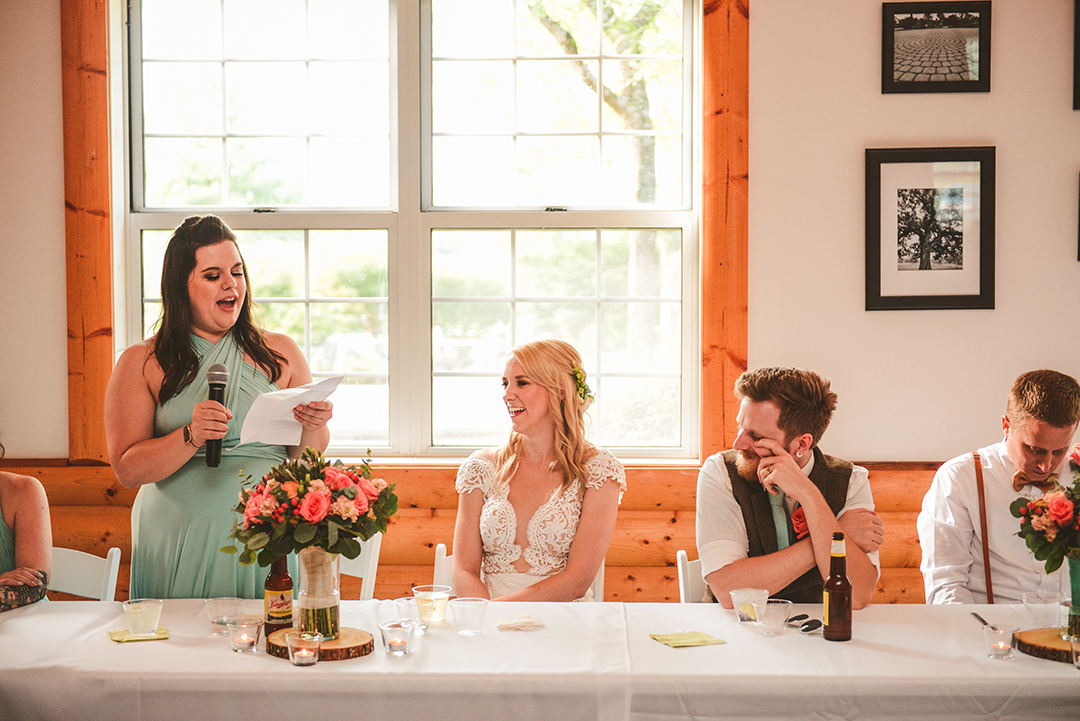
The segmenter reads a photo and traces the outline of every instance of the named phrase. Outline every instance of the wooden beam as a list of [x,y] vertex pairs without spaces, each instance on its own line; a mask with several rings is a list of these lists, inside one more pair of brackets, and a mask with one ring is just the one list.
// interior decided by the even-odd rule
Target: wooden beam
[[67,292],[69,440],[69,461],[75,464],[108,463],[103,424],[105,388],[112,369],[113,344],[109,122],[108,39],[107,3],[103,0],[61,0],[61,32]]
[[732,392],[735,379],[747,366],[748,156],[749,74],[749,0],[705,0],[703,30],[703,101],[702,116],[703,162],[702,223],[700,287],[701,299],[701,458],[730,447],[734,443],[736,406]]

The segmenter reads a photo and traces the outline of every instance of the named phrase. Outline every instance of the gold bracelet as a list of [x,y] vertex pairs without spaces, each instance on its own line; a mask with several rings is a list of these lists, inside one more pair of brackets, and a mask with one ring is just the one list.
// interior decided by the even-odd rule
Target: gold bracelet
[[183,432],[184,442],[189,445],[198,450],[198,446],[195,445],[193,441],[193,436],[191,431],[190,424],[183,426]]

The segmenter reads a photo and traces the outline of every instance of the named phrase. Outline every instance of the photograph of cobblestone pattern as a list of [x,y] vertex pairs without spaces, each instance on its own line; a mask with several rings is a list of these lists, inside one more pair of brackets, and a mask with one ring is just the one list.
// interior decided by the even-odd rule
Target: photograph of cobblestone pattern
[[898,82],[974,81],[979,79],[979,13],[919,13],[894,15],[894,38],[893,79]]

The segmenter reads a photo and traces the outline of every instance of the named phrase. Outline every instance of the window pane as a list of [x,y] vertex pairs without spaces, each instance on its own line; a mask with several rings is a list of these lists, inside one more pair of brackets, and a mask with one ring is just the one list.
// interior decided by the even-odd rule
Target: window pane
[[[518,138],[518,179],[520,186],[517,196],[517,204],[525,206],[561,205],[593,206],[601,204],[604,193],[601,183],[601,171],[599,159],[599,138],[586,136],[550,136],[534,137],[527,136]],[[476,198],[475,204],[481,203],[486,199]]]
[[432,306],[432,369],[436,372],[490,372],[504,364],[511,345],[511,309],[509,303],[434,302]]
[[389,295],[387,262],[388,245],[387,232],[383,230],[317,230],[310,233],[311,295],[318,298],[385,298]]
[[389,105],[389,75],[387,61],[376,62],[311,62],[308,66],[310,91],[303,106],[312,132],[320,134],[378,136],[385,139],[389,134],[389,114],[369,111],[373,107],[385,107]]
[[433,113],[432,125],[434,133],[512,133],[514,126],[513,64],[509,62],[480,62],[458,61],[454,62],[434,62],[432,70]]
[[307,176],[307,157],[305,140],[300,138],[246,138],[226,140],[229,160],[229,203],[242,206],[299,204],[304,202]]
[[579,351],[586,369],[591,374],[597,367],[596,341],[597,317],[597,303],[519,302],[516,306],[516,335],[515,344],[537,339],[554,338],[567,341]]
[[596,403],[589,409],[596,421],[595,442],[602,446],[635,446],[676,447],[680,445],[681,386],[679,378],[600,378],[596,387]]
[[[641,3],[604,0],[604,8],[612,13],[605,23],[603,49],[604,54],[682,54],[681,37],[683,30],[682,3],[677,1]],[[562,0],[571,3],[575,0]]]
[[680,304],[639,302],[640,303],[605,303],[602,307],[602,365],[604,372],[642,372],[679,374],[681,359]]
[[309,43],[313,56],[322,58],[386,60],[389,56],[388,7],[386,0],[308,0],[309,18]]
[[225,68],[227,94],[228,121],[227,132],[234,134],[293,134],[302,133],[304,128],[307,102],[306,87],[306,67],[304,63],[226,63]]
[[387,305],[383,303],[355,303],[320,303],[311,305],[311,351],[309,362],[313,372],[326,373],[365,372],[386,373],[388,369]]
[[142,260],[142,285],[144,298],[160,298],[160,285],[164,254],[171,233],[167,231],[143,231],[141,248]]
[[514,179],[515,157],[513,138],[466,138],[436,137],[432,139],[433,177],[433,202],[438,205],[449,206],[475,205],[482,201],[498,205],[514,205],[516,197]]
[[220,140],[204,138],[146,138],[145,143],[145,178],[144,187],[145,201],[148,206],[187,207],[222,204],[222,153]]
[[565,52],[559,41],[544,25],[566,28],[568,36],[574,39],[578,55],[597,55],[600,25],[596,13],[589,10],[588,4],[577,0],[565,0],[541,3],[517,0],[517,54],[524,56],[560,56]]
[[513,56],[514,18],[512,0],[469,0],[467,12],[463,12],[461,0],[431,0],[432,52],[433,57],[508,57]]
[[387,378],[364,378],[346,377],[330,398],[334,404],[333,417],[328,423],[333,444],[352,446],[363,449],[375,446],[385,446],[389,444],[389,394]]
[[143,0],[141,7],[142,30],[141,41],[144,58],[167,59],[221,59],[222,33],[221,0],[186,0],[180,3],[173,0]]
[[517,63],[517,97],[518,131],[529,133],[572,132],[596,132],[599,128],[599,103],[596,95],[581,79],[581,74],[596,79],[598,64],[590,61],[522,61]]
[[683,163],[681,139],[677,137],[649,136],[605,136],[603,149],[604,163],[602,184],[605,192],[604,201],[616,206],[638,203],[642,205],[651,204],[668,207],[676,206],[681,202]]
[[307,49],[305,0],[226,0],[224,4],[225,52],[227,58],[259,59],[291,57],[295,58],[304,57]]
[[221,65],[217,63],[146,63],[143,67],[144,92],[143,97],[143,126],[145,134],[204,134],[221,132],[223,120],[221,93]]
[[606,103],[603,108],[603,120],[605,129],[681,131],[682,125],[682,113],[683,93],[681,61],[639,60],[607,60],[603,62],[604,81],[606,86],[617,88],[620,95],[629,99],[626,104],[614,107]]
[[336,138],[316,137],[310,139],[311,196],[309,200],[311,204],[321,206],[386,208],[390,206],[390,200],[388,180],[390,176],[390,146],[388,137],[367,139],[359,138]]
[[250,292],[255,298],[302,298],[304,294],[304,235],[302,231],[275,230],[236,230],[238,244],[251,280]]
[[432,295],[436,297],[505,297],[510,295],[510,232],[503,230],[443,230],[431,232],[431,261]]
[[601,232],[602,246],[602,294],[607,297],[660,298],[679,298],[681,294],[682,278],[682,235],[679,230],[661,229],[606,229]]
[[255,316],[258,323],[261,327],[289,336],[303,348],[306,344],[306,321],[304,304],[297,302],[293,303],[279,302],[260,302]]
[[516,244],[516,283],[517,295],[523,297],[596,297],[597,255],[596,230],[518,230]]
[[501,363],[496,373],[490,377],[436,377],[432,379],[433,404],[432,431],[432,444],[438,446],[454,445],[473,446],[491,446],[503,443],[508,436],[510,425],[505,405],[502,400],[501,375],[503,369]]

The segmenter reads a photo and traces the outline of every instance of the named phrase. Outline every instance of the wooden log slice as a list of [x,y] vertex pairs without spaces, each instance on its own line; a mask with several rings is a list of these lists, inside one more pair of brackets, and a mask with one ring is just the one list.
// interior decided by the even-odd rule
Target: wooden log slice
[[[342,627],[337,639],[330,641],[325,641],[321,644],[319,661],[332,661],[358,658],[372,653],[374,649],[374,639],[371,633],[357,629]],[[267,639],[267,654],[285,659],[289,659],[286,637],[287,633],[295,631],[295,628],[286,628],[274,632]]]
[[1017,650],[1027,655],[1039,658],[1072,664],[1070,643],[1060,637],[1059,628],[1045,628],[1043,629],[1035,629],[1019,632],[1014,635],[1014,643]]

